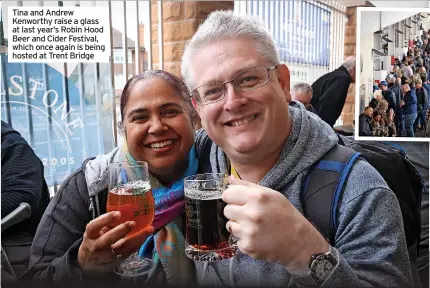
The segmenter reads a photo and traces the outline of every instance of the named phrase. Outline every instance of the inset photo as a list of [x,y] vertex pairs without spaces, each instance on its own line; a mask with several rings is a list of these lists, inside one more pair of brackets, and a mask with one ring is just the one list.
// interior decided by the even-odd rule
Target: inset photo
[[357,67],[356,104],[355,121],[356,125],[355,136],[360,140],[382,140],[380,138],[391,138],[395,141],[403,141],[407,139],[415,139],[412,141],[430,141],[430,129],[429,122],[430,112],[429,108],[430,84],[430,10],[425,8],[410,9],[400,8],[375,8],[359,8],[357,12]]

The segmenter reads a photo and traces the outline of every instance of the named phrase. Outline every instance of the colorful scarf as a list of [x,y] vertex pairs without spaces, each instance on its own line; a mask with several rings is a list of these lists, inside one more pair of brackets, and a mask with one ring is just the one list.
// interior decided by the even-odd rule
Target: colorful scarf
[[[156,233],[148,238],[142,246],[139,252],[140,256],[148,257],[152,254],[152,258],[154,262],[154,267],[157,267],[160,261],[165,273],[167,284],[182,284],[189,283],[190,277],[194,276],[194,270],[192,262],[185,255],[185,240],[181,231],[173,221],[182,215],[185,210],[184,201],[183,178],[196,174],[198,166],[198,161],[194,145],[188,153],[188,166],[181,179],[172,184],[171,187],[164,187],[154,176],[150,175],[153,195],[155,203],[155,217],[153,223]],[[125,142],[122,149],[126,159],[131,163],[137,162],[129,152]]]

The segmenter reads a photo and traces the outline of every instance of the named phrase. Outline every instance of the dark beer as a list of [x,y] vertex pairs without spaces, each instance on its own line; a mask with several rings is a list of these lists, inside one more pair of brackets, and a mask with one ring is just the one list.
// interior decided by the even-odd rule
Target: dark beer
[[186,224],[186,240],[188,245],[185,252],[188,257],[194,260],[205,261],[217,261],[232,257],[236,254],[237,246],[231,242],[231,237],[226,228],[226,224],[228,220],[223,213],[226,203],[221,200],[222,191],[214,190],[190,190],[186,189],[185,194]]

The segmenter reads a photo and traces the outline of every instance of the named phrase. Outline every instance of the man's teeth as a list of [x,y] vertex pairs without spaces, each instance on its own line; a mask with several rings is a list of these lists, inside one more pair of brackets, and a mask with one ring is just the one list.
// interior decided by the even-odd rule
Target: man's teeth
[[150,148],[155,149],[159,149],[170,145],[173,144],[174,141],[172,140],[166,140],[168,141],[159,142],[150,144]]
[[256,118],[256,115],[251,115],[253,116],[250,116],[246,118],[230,122],[230,125],[234,127],[240,126],[246,124],[250,122]]

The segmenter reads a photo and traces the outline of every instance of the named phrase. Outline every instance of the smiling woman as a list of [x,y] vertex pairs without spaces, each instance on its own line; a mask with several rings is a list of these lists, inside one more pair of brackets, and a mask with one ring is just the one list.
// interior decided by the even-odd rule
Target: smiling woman
[[[81,168],[71,175],[63,184],[46,210],[37,230],[31,252],[29,268],[22,279],[36,279],[57,282],[68,280],[95,278],[103,282],[116,282],[122,279],[111,271],[123,260],[142,246],[141,253],[148,257],[153,256],[154,265],[145,281],[165,282],[169,284],[185,284],[194,279],[193,265],[183,252],[185,248],[181,218],[184,212],[183,178],[197,173],[197,159],[193,145],[195,135],[193,126],[194,112],[189,101],[188,91],[182,81],[168,72],[158,70],[145,72],[131,78],[124,87],[120,102],[121,116],[120,130],[125,134],[125,140],[122,146],[105,155],[100,155],[93,159],[85,161]],[[147,162],[155,205],[155,217],[152,226],[132,235],[130,233],[136,222],[121,220],[121,213],[117,211],[106,213],[108,170],[110,164],[121,161],[132,163],[143,161]],[[175,252],[164,255],[164,243],[168,240],[176,247]],[[59,221],[55,219],[67,219],[67,221]],[[179,266],[181,271],[175,272]]]
[[131,78],[125,86],[121,98],[120,107],[122,120],[119,130],[124,132],[130,154],[137,160],[149,162],[149,171],[163,183],[168,184],[182,175],[184,167],[187,163],[184,160],[194,140],[193,118],[193,108],[189,105],[188,92],[184,84],[172,74],[162,71],[150,71]]

